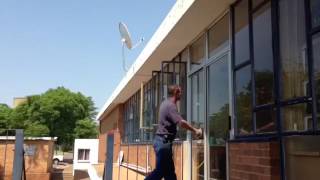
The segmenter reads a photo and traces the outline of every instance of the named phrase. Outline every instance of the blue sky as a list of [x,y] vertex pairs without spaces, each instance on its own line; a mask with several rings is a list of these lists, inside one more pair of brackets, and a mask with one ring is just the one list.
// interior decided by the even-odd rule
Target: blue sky
[[13,97],[21,97],[29,95],[43,93],[48,89],[63,86],[74,91],[79,91],[93,98],[99,110],[124,76],[121,61],[121,44],[118,29],[119,20],[125,22],[129,29],[134,42],[138,41],[140,37],[144,37],[145,41],[139,48],[127,53],[127,62],[131,64],[136,58],[147,43],[175,2],[175,0],[162,0],[158,1],[142,0],[135,1],[129,0],[118,0],[114,1],[108,0],[0,0],[0,103],[12,104]]

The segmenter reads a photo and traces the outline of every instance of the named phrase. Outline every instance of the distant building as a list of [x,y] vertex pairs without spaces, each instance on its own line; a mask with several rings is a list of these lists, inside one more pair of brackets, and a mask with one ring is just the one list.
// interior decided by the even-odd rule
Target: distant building
[[75,170],[83,170],[87,171],[91,179],[93,177],[92,173],[96,173],[94,169],[93,165],[98,164],[98,156],[99,140],[97,139],[75,139],[74,147],[73,170],[73,174],[75,174]]
[[13,108],[15,108],[20,105],[26,102],[27,102],[27,97],[15,97],[13,100]]

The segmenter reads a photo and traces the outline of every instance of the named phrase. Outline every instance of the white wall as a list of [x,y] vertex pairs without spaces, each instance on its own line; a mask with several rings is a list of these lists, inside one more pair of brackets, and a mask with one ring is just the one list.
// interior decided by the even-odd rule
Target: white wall
[[[76,169],[80,169],[84,170],[88,169],[89,166],[93,164],[98,164],[98,156],[99,140],[97,139],[75,139],[74,148],[73,167],[74,171]],[[78,159],[78,150],[81,149],[90,149],[89,160],[90,161],[83,162],[85,161],[79,162]]]

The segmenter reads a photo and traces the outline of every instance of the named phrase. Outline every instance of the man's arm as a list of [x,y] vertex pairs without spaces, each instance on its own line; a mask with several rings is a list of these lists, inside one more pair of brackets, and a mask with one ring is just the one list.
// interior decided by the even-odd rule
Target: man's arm
[[195,128],[188,123],[187,121],[182,119],[182,121],[181,119],[179,123],[180,127],[181,127],[185,129],[189,130],[195,134],[196,134],[197,137],[201,137],[202,135],[202,131],[199,127],[199,129]]

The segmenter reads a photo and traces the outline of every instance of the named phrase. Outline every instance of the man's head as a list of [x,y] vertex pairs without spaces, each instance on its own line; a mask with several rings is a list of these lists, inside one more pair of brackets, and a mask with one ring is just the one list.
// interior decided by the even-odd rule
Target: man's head
[[176,101],[180,100],[182,92],[181,89],[182,88],[178,85],[170,85],[168,88],[168,96],[170,97],[174,97]]

